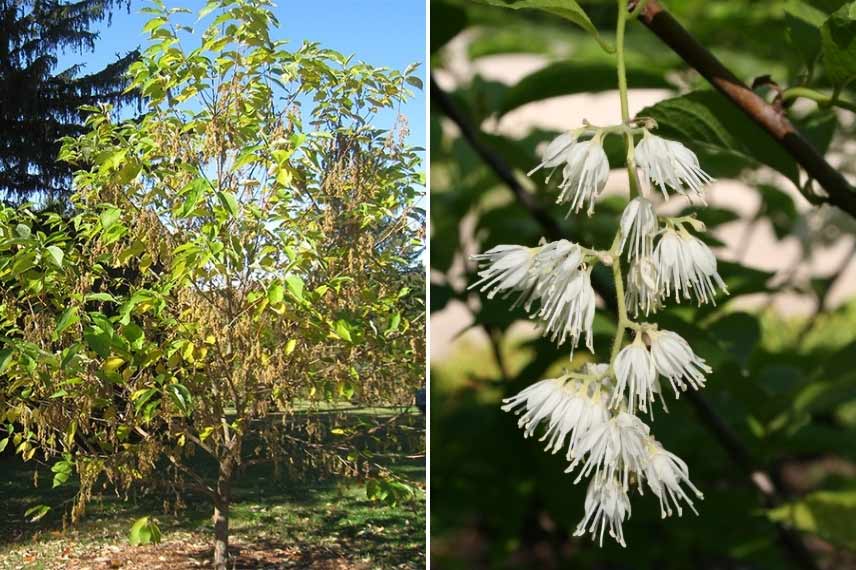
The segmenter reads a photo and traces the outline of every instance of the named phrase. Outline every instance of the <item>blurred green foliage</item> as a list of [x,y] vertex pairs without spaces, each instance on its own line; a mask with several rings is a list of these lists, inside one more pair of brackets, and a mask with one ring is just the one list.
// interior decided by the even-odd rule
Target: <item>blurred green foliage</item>
[[[705,492],[699,515],[661,521],[655,497],[634,498],[632,516],[625,526],[628,549],[610,543],[602,548],[570,536],[583,513],[584,486],[574,486],[561,457],[546,455],[536,441],[524,440],[513,417],[499,411],[499,400],[568,365],[567,354],[519,325],[525,313],[465,291],[476,270],[465,255],[503,243],[535,244],[545,233],[434,104],[431,114],[432,313],[464,304],[493,344],[459,336],[449,352],[432,360],[431,517],[433,565],[437,568],[701,568],[790,568],[794,562],[780,545],[776,523],[797,529],[822,568],[856,568],[856,330],[856,300],[830,311],[829,294],[841,271],[803,283],[782,263],[778,276],[731,261],[718,265],[732,295],[717,306],[676,305],[651,319],[684,336],[715,370],[702,396],[782,490],[784,504],[769,510],[747,476],[683,398],[656,415],[653,426],[664,445],[687,461],[694,482]],[[552,204],[554,193],[522,175],[537,163],[535,147],[558,133],[534,129],[518,139],[491,132],[494,121],[514,109],[558,95],[615,91],[614,61],[585,30],[553,14],[529,10],[508,10],[464,0],[432,0],[431,68],[460,111],[475,125],[485,126],[480,140],[494,150],[560,224],[566,237],[600,247],[608,245],[627,198],[606,197],[594,217],[570,216]],[[754,225],[771,227],[776,240],[798,242],[802,259],[810,260],[819,247],[853,239],[854,220],[828,207],[806,210],[792,190],[807,183],[794,160],[643,27],[632,25],[626,39],[629,86],[668,88],[672,96],[639,114],[658,118],[661,134],[690,146],[713,177],[741,179],[760,206],[748,220]],[[778,92],[800,86],[853,101],[853,83],[849,83],[855,7],[840,1],[690,0],[663,2],[684,26],[747,84],[767,75],[758,92],[772,103]],[[847,175],[855,172],[845,146],[854,135],[853,113],[791,99],[782,108],[803,133]],[[512,85],[459,73],[461,52],[470,62],[507,53],[542,57],[545,65]],[[781,316],[770,305],[746,311],[743,296],[795,291],[815,299],[818,311],[806,317]],[[579,2],[601,37],[611,44],[616,13],[615,2]],[[741,218],[735,209],[720,207],[697,211],[711,230]],[[595,348],[607,351],[614,326],[608,313],[600,312],[595,324]],[[606,147],[613,169],[621,166],[622,149]],[[593,356],[578,350],[577,361]]]

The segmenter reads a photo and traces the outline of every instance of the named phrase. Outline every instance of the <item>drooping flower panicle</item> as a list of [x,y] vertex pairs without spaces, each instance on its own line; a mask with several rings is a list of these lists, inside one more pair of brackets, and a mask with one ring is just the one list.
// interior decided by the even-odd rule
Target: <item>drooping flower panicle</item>
[[[728,293],[718,272],[716,258],[704,242],[687,232],[685,225],[702,232],[705,227],[692,217],[666,218],[662,228],[653,203],[641,195],[633,197],[623,211],[612,249],[600,252],[563,239],[532,247],[501,245],[473,258],[482,264],[474,285],[490,297],[517,294],[514,306],[520,305],[541,324],[544,334],[560,346],[570,340],[571,351],[581,342],[593,353],[593,326],[596,309],[596,295],[592,283],[592,269],[599,263],[612,266],[617,280],[622,279],[621,262],[627,261],[626,285],[619,303],[619,330],[609,363],[586,364],[577,372],[566,372],[559,377],[542,380],[503,400],[502,410],[518,414],[518,424],[528,439],[540,432],[547,453],[564,453],[574,484],[589,478],[583,518],[574,535],[590,534],[601,545],[606,534],[625,546],[623,524],[631,515],[629,492],[634,485],[641,492],[646,485],[660,501],[661,516],[682,515],[684,506],[696,513],[693,499],[703,496],[690,480],[688,465],[654,438],[649,427],[636,413],[647,413],[652,420],[656,398],[667,412],[662,386],[667,380],[677,397],[685,390],[703,388],[712,370],[682,336],[649,323],[634,323],[629,319],[656,313],[670,297],[677,301],[694,298],[699,304],[714,302],[717,292]],[[570,204],[570,212],[592,211],[609,175],[609,165],[601,143],[607,132],[643,133],[634,154],[643,175],[667,197],[671,190],[703,203],[702,189],[711,179],[701,168],[695,155],[682,144],[652,135],[647,129],[650,122],[641,121],[620,127],[600,129],[589,126],[559,136],[547,145],[542,161],[529,175],[541,169],[563,170],[557,203]],[[622,347],[626,327],[634,330],[634,340]]]

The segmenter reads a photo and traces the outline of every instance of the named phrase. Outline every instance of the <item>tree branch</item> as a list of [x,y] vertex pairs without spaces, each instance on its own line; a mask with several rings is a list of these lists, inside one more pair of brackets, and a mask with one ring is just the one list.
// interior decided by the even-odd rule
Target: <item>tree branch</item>
[[[561,239],[562,233],[560,226],[552,216],[534,201],[532,195],[525,191],[515,177],[511,169],[500,156],[481,140],[480,131],[456,107],[451,97],[437,85],[432,77],[430,86],[432,104],[436,103],[446,116],[454,122],[464,137],[476,152],[498,177],[510,187],[521,206],[529,212],[551,239]],[[752,485],[761,492],[766,507],[771,508],[784,503],[781,494],[770,474],[758,465],[745,445],[700,393],[690,390],[685,393],[705,427],[713,434],[732,462],[746,474]],[[780,543],[798,566],[806,570],[818,570],[817,564],[798,534],[779,523],[775,523]],[[616,311],[614,296],[610,291],[604,290],[602,282],[593,281],[593,286],[605,301],[612,299],[612,303],[607,302],[606,306],[614,315]]]
[[809,177],[817,181],[826,192],[828,196],[805,196],[812,202],[825,201],[856,217],[856,191],[840,173],[828,163],[825,159],[795,127],[781,111],[769,104],[741,81],[701,44],[656,0],[648,0],[638,18],[645,25],[678,55],[757,124],[770,134],[805,170]]

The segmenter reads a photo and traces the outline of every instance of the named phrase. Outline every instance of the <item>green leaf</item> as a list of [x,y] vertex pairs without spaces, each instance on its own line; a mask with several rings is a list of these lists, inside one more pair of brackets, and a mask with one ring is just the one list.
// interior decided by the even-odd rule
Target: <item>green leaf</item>
[[0,439],[0,454],[4,451],[7,446],[9,442],[9,437],[5,437],[7,438]]
[[767,511],[767,515],[770,520],[783,523],[803,531],[812,533],[826,540],[851,549],[856,549],[856,503],[856,490],[847,489],[838,491],[819,491],[811,493],[799,500]]
[[668,99],[640,111],[637,116],[657,119],[660,128],[655,132],[662,137],[680,141],[698,153],[701,164],[714,176],[726,174],[717,171],[717,164],[727,169],[732,168],[735,163],[750,166],[761,162],[773,168],[799,185],[799,170],[794,160],[767,132],[745,117],[740,110],[718,92],[703,90]]
[[30,227],[24,224],[18,224],[15,229],[16,233],[20,238],[25,239],[31,237],[31,231]]
[[29,522],[36,522],[42,518],[50,511],[51,507],[42,504],[30,508],[26,510],[24,514],[25,518],[29,519]]
[[800,0],[792,0],[785,6],[785,21],[787,28],[787,37],[792,47],[802,58],[809,67],[813,65],[821,50],[821,38],[820,29],[827,17],[825,13],[810,5]]
[[51,469],[54,474],[52,487],[55,488],[67,482],[72,474],[74,464],[67,460],[61,460],[54,464]]
[[[614,66],[605,63],[601,64],[594,63],[584,64],[572,62],[559,62],[547,66],[523,78],[516,84],[503,93],[498,114],[502,115],[528,103],[559,96],[587,92],[598,92],[616,88],[616,74]],[[667,88],[672,87],[665,78],[665,70],[632,68],[628,70],[634,88]]]
[[133,546],[156,544],[160,542],[161,538],[161,533],[156,521],[148,516],[137,519],[130,529],[129,536],[129,543]]
[[351,334],[350,325],[344,320],[341,319],[335,322],[335,334],[340,338],[348,342],[352,342],[352,338]]
[[103,301],[116,303],[117,301],[114,296],[108,293],[104,292],[99,292],[95,293],[90,293],[85,296],[85,301]]
[[127,339],[131,347],[136,350],[140,350],[142,348],[145,337],[143,329],[135,323],[130,323],[123,326],[122,333],[126,340]]
[[277,304],[282,302],[284,297],[284,288],[282,284],[278,282],[275,282],[270,285],[267,294],[268,299],[271,304]]
[[54,245],[46,247],[46,252],[48,256],[48,259],[56,268],[61,269],[64,256],[63,251],[58,247]]
[[197,178],[186,185],[178,194],[186,196],[184,200],[175,214],[181,217],[187,216],[193,212],[197,205],[204,191],[208,184],[203,178]]
[[123,185],[135,179],[142,169],[142,164],[136,160],[128,160],[119,171],[116,177],[116,183]]
[[139,412],[141,408],[147,404],[159,391],[155,388],[147,388],[138,390],[133,393],[131,398],[134,403],[136,412]]
[[143,31],[147,33],[151,32],[157,29],[167,23],[167,19],[164,17],[157,17],[149,20],[143,27]]
[[290,275],[285,278],[285,282],[286,286],[291,293],[295,297],[299,300],[303,300],[304,285],[304,281],[299,277],[294,275]]
[[406,80],[408,84],[420,90],[424,89],[423,81],[419,77],[415,76],[409,76]]
[[91,349],[103,358],[107,358],[111,352],[111,338],[108,332],[95,328],[91,328],[84,333],[84,339]]
[[221,204],[229,213],[233,217],[237,216],[238,212],[238,205],[237,201],[235,197],[231,192],[225,191],[216,192],[219,200],[220,200]]
[[77,307],[69,307],[64,310],[57,321],[55,329],[55,333],[57,337],[69,327],[80,321]]
[[393,332],[397,331],[401,321],[401,316],[400,312],[396,312],[390,319],[387,327],[385,333],[387,335]]
[[499,7],[514,9],[538,9],[561,17],[575,23],[590,33],[606,52],[613,53],[616,49],[601,37],[597,29],[591,21],[586,13],[575,0],[477,0],[483,3]]
[[116,169],[123,163],[127,153],[127,149],[120,149],[116,150],[108,150],[101,153],[95,158],[95,162],[100,165],[100,172],[105,173]]
[[167,391],[172,401],[182,414],[185,416],[189,415],[191,407],[192,397],[187,387],[181,384],[169,384],[167,387]]
[[212,12],[220,6],[219,0],[212,0],[207,3],[199,12],[197,22],[203,19]]
[[839,87],[843,87],[856,77],[856,2],[850,2],[843,6],[829,17],[821,28],[821,40],[826,72],[832,82]]
[[5,348],[0,351],[0,373],[4,372],[7,367],[11,362],[13,350],[9,348]]
[[111,227],[120,219],[121,215],[121,211],[117,208],[112,207],[106,209],[101,212],[100,217],[101,224],[103,229],[107,230]]

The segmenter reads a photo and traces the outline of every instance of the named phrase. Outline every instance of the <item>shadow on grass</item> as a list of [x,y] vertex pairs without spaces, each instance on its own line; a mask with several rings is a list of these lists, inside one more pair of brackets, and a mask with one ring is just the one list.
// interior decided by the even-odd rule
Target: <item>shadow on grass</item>
[[[424,495],[421,491],[412,503],[390,506],[369,502],[362,482],[339,477],[306,475],[294,479],[276,473],[272,465],[261,464],[242,470],[234,484],[231,523],[235,568],[415,568],[424,566],[424,536],[425,518]],[[0,518],[0,569],[19,566],[4,566],[26,548],[28,560],[55,557],[59,550],[67,560],[61,567],[71,569],[105,557],[104,567],[137,568],[150,554],[155,561],[169,560],[165,568],[196,568],[212,558],[211,502],[206,496],[187,492],[180,495],[185,508],[176,513],[164,513],[164,492],[137,490],[124,497],[106,493],[94,496],[79,527],[63,529],[76,489],[76,483],[51,489],[52,474],[48,466],[41,466],[32,461],[25,464],[9,452],[0,455],[0,469],[5,475],[0,482],[0,502],[5,512]],[[147,514],[157,518],[165,541],[159,545],[134,549],[127,545],[127,533],[134,520]],[[424,488],[425,468],[423,461],[406,460],[387,465],[419,486]],[[53,506],[44,518],[31,524],[23,514],[37,503]],[[213,463],[200,458],[194,469],[210,480],[215,471]],[[69,542],[53,551],[40,550],[40,544]],[[21,562],[23,568],[55,568],[51,565],[27,565]]]

